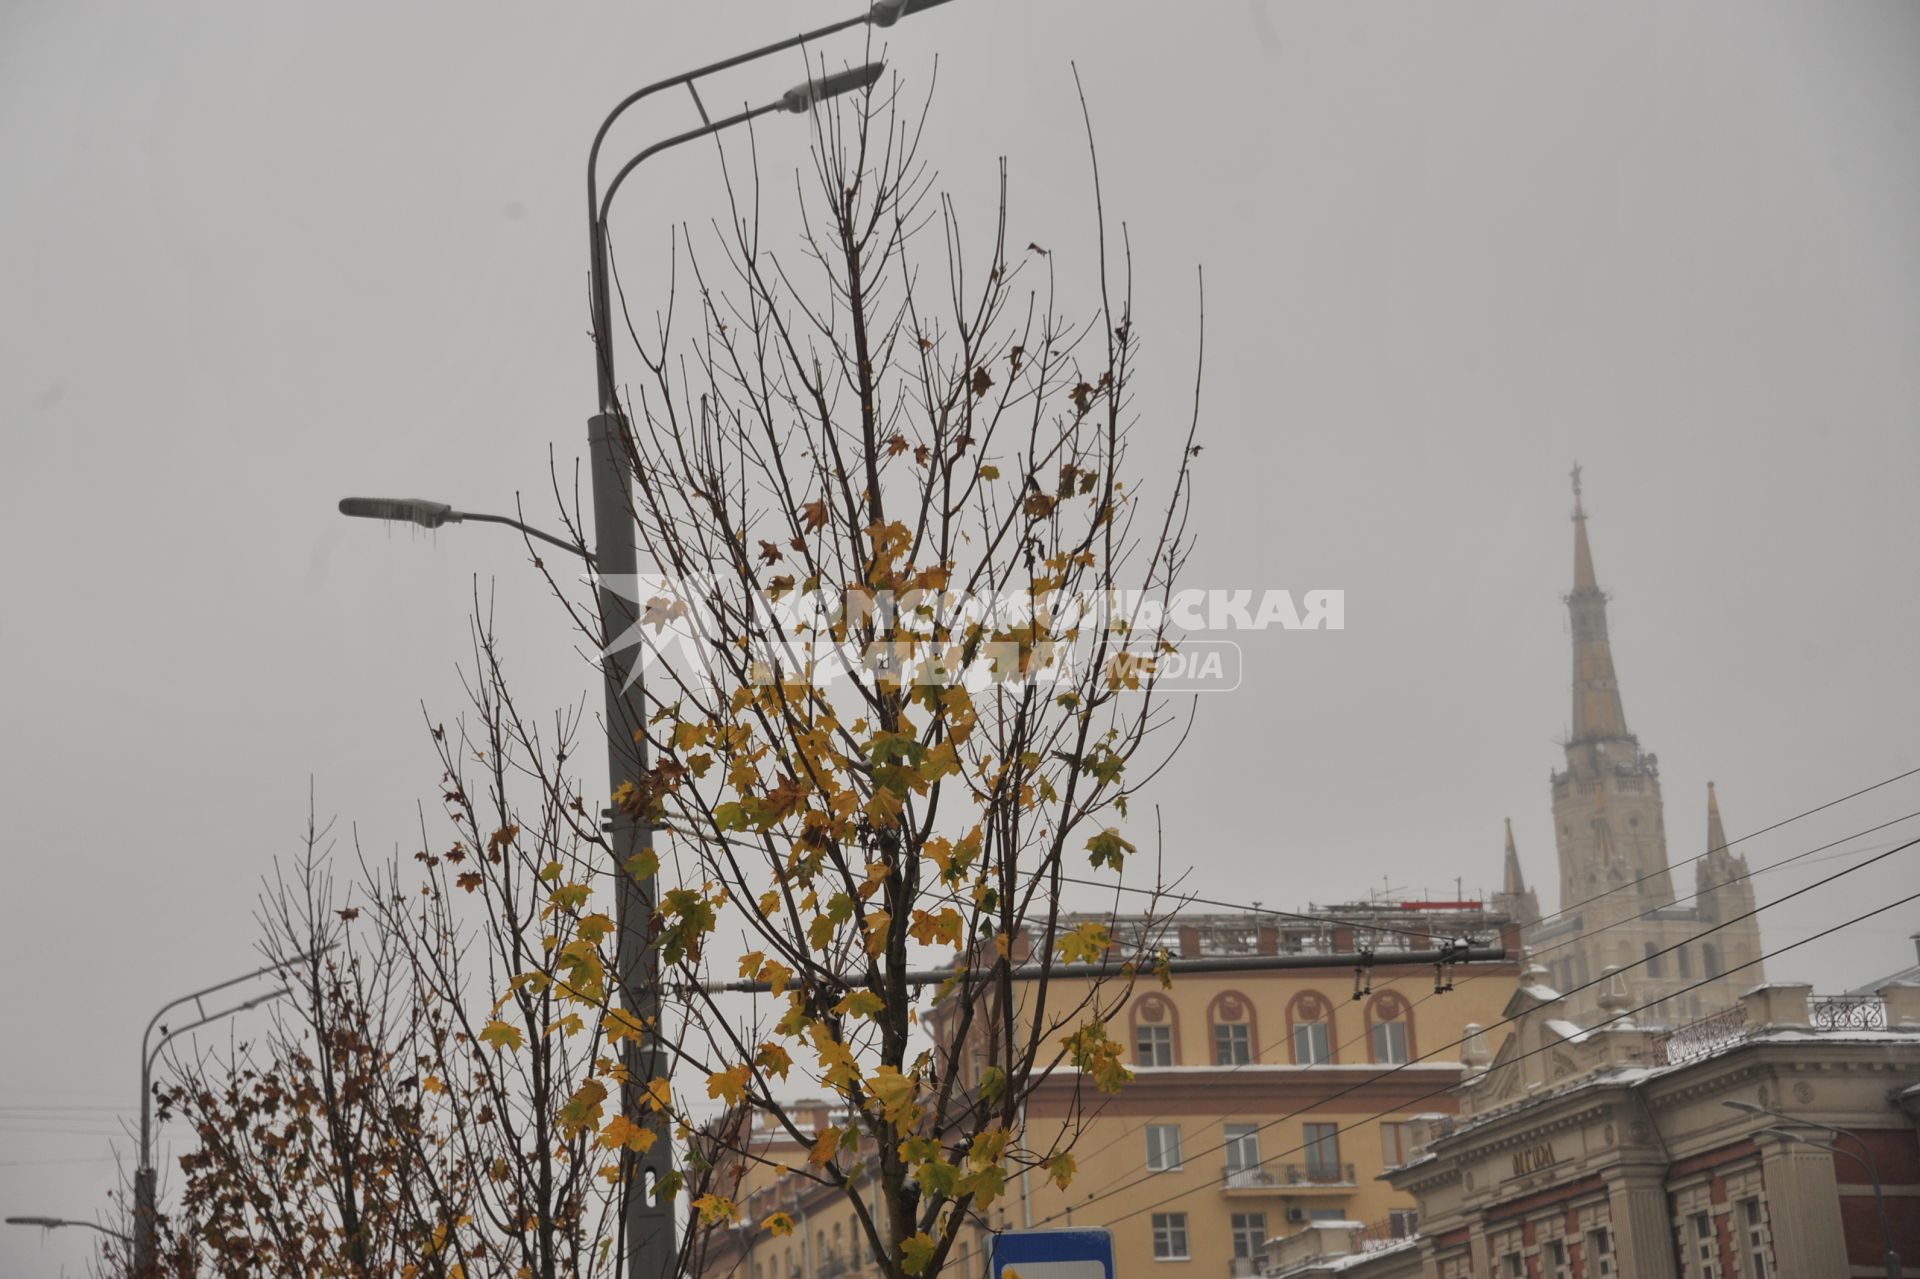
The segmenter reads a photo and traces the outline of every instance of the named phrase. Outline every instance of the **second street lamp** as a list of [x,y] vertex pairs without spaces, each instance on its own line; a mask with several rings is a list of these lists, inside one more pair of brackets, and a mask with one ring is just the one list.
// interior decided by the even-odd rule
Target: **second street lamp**
[[[152,1155],[152,1067],[167,1044],[182,1034],[256,1007],[290,993],[284,986],[235,1005],[209,1012],[205,1003],[206,997],[313,959],[334,947],[329,945],[183,995],[162,1006],[150,1019],[142,1035],[140,1079],[141,1101],[139,1132],[139,1162],[135,1172],[134,1251],[134,1277],[148,1279],[156,1273],[158,1250],[157,1213],[157,1177]],[[189,1003],[198,1015],[195,1021],[171,1029],[160,1024],[162,1016]],[[153,1037],[156,1030],[161,1034],[156,1042]]]

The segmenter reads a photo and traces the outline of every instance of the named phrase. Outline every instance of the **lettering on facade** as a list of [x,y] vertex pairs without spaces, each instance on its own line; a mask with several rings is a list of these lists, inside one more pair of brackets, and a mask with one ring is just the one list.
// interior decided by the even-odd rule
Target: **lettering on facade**
[[1545,1170],[1556,1165],[1560,1161],[1551,1143],[1543,1143],[1515,1152],[1512,1157],[1512,1176],[1521,1177]]

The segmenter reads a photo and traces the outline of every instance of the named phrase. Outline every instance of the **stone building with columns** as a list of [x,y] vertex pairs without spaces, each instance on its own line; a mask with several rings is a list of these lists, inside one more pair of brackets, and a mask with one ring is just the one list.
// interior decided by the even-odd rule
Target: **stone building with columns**
[[[1762,985],[1710,1020],[1674,1031],[1636,1024],[1630,1016],[1585,1031],[1569,1019],[1567,1001],[1528,973],[1505,1010],[1515,1023],[1495,1056],[1476,1044],[1468,1053],[1473,1076],[1457,1090],[1458,1112],[1416,1120],[1416,1157],[1384,1178],[1419,1202],[1420,1237],[1370,1252],[1359,1239],[1264,1271],[1288,1279],[1334,1274],[1360,1279],[1834,1279],[1886,1274],[1875,1191],[1861,1160],[1770,1135],[1765,1130],[1782,1121],[1727,1106],[1736,1101],[1849,1133],[1839,1145],[1869,1153],[1885,1195],[1895,1251],[1912,1262],[1920,1257],[1920,985],[1888,984],[1871,997],[1814,998],[1806,985]],[[1614,1017],[1644,1001],[1615,973],[1602,989],[1602,1016]]]
[[1543,917],[1535,893],[1526,884],[1509,821],[1502,892],[1493,899],[1494,908],[1528,926],[1523,936],[1535,960],[1546,966],[1574,1021],[1590,1025],[1598,1008],[1598,980],[1608,967],[1632,968],[1642,1000],[1661,1000],[1648,1019],[1682,1023],[1734,1002],[1739,992],[1765,981],[1757,918],[1741,918],[1755,907],[1747,863],[1728,845],[1712,783],[1706,796],[1705,855],[1694,861],[1693,891],[1678,897],[1668,852],[1658,760],[1628,728],[1609,635],[1606,593],[1598,586],[1577,465],[1574,470],[1573,586],[1567,598],[1572,642],[1572,719],[1564,745],[1565,767],[1550,778],[1559,890],[1558,910]]

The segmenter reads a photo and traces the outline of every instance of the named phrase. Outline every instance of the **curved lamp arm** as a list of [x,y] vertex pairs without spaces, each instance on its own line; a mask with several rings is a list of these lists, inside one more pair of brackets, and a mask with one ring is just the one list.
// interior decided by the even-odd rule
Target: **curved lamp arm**
[[482,522],[504,525],[515,529],[527,536],[563,549],[593,564],[594,555],[582,546],[552,535],[512,517],[456,510],[446,503],[426,499],[349,497],[339,500],[338,509],[342,514],[355,517],[409,522],[432,530],[449,523]]
[[[311,960],[337,947],[337,942],[178,997],[162,1006],[150,1019],[143,1033],[141,1047],[141,1072],[140,1169],[151,1168],[151,1103],[150,1072],[152,1063],[161,1047],[178,1033],[236,1013],[285,992],[284,988],[273,995],[209,1016],[203,1002],[206,997],[232,987]],[[182,1030],[164,1034],[158,1045],[151,1043],[153,1032],[167,1012],[189,1003],[194,1003],[202,1017]]]
[[38,1227],[49,1230],[67,1227],[73,1227],[91,1229],[128,1244],[132,1243],[131,1237],[125,1233],[111,1229],[93,1222],[44,1216],[32,1216],[12,1216],[5,1218],[6,1224]]

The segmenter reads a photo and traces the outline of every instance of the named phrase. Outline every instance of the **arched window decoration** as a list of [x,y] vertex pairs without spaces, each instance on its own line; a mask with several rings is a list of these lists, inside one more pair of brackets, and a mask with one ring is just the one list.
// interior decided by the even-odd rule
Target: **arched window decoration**
[[1397,1065],[1409,1062],[1415,1053],[1410,1008],[1406,1000],[1397,991],[1383,990],[1375,995],[1365,1006],[1368,1040],[1372,1062]]
[[1171,1001],[1156,993],[1150,993],[1132,1002],[1129,1009],[1135,1065],[1145,1067],[1170,1067],[1179,1064],[1177,1011]]
[[1258,1055],[1252,1003],[1236,990],[1219,993],[1210,1003],[1208,1013],[1211,1035],[1213,1064],[1217,1066],[1238,1066],[1250,1064]]
[[1316,991],[1306,991],[1294,996],[1287,1006],[1288,1032],[1294,1064],[1301,1065],[1327,1064],[1334,1061],[1335,1046],[1333,1005],[1325,996]]

